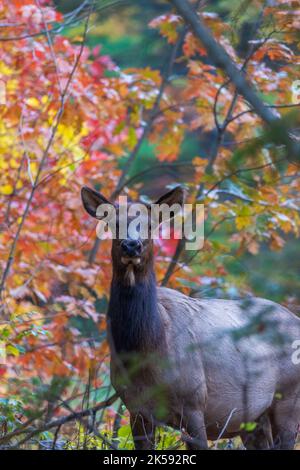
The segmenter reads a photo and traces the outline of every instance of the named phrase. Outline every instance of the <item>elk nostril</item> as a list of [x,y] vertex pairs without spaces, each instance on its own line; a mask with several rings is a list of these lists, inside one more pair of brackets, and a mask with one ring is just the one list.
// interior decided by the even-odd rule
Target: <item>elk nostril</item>
[[142,248],[142,244],[138,239],[137,242],[135,246],[136,254],[141,254]]
[[126,239],[128,240],[123,240],[121,243],[121,247],[125,254],[129,256],[136,256],[140,254],[141,253],[142,245],[140,241],[138,240]]

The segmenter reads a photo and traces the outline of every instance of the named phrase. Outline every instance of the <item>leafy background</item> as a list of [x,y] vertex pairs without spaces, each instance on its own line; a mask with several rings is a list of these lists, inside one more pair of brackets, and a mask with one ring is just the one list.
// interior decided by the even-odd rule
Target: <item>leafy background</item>
[[[8,1],[0,0],[2,58],[0,62],[0,81],[4,84],[5,98],[1,95],[0,166],[0,227],[1,297],[0,444],[9,448],[132,448],[126,409],[118,400],[101,406],[113,393],[109,381],[109,354],[105,338],[105,320],[111,272],[108,240],[95,245],[95,224],[83,213],[79,196],[81,185],[86,184],[102,191],[107,197],[116,197],[121,190],[133,199],[154,198],[176,183],[184,184],[188,190],[188,202],[204,202],[206,209],[206,239],[204,249],[197,253],[183,253],[176,259],[176,239],[156,245],[158,281],[193,295],[232,298],[253,294],[276,300],[299,313],[299,168],[276,142],[275,131],[268,133],[263,124],[219,69],[214,67],[201,44],[185,29],[181,20],[166,1],[96,1],[91,15],[89,1]],[[292,84],[299,76],[299,43],[298,2],[278,1],[267,7],[262,1],[246,2],[216,0],[200,4],[200,15],[231,57],[241,66],[246,63],[247,76],[265,102],[282,114],[289,129],[297,134],[299,117],[293,101]],[[179,433],[168,429],[160,429],[157,448],[176,448],[182,446]],[[221,441],[218,445],[227,447],[229,443]]]

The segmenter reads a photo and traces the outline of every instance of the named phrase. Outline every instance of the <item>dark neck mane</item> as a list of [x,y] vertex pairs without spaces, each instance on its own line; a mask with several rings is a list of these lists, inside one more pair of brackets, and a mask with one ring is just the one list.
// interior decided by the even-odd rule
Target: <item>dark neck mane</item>
[[137,281],[135,285],[131,286],[126,285],[119,279],[113,278],[111,289],[108,316],[109,333],[112,341],[114,350],[118,353],[143,352],[151,352],[156,350],[163,341],[163,327],[161,318],[158,311],[156,287],[156,282],[154,272],[151,272],[150,276],[144,279]]

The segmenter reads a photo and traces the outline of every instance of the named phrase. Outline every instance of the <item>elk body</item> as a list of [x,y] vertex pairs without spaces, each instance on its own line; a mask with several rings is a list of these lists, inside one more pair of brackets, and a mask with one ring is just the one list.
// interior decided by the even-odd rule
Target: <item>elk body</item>
[[[293,342],[300,339],[300,319],[283,307],[266,299],[252,298],[245,300],[195,299],[171,289],[158,287],[155,278],[152,240],[114,239],[112,245],[113,274],[108,313],[108,334],[111,352],[111,382],[130,412],[131,425],[136,449],[148,449],[154,446],[155,425],[162,423],[180,429],[189,449],[207,449],[207,439],[228,438],[240,435],[246,448],[270,448],[293,449],[300,420],[300,366],[292,362]],[[109,202],[99,193],[86,187],[82,191],[83,204],[88,213],[96,218],[97,206]],[[183,196],[181,188],[175,188],[160,199],[157,203],[182,203]],[[246,423],[257,423],[254,432],[248,432]]]

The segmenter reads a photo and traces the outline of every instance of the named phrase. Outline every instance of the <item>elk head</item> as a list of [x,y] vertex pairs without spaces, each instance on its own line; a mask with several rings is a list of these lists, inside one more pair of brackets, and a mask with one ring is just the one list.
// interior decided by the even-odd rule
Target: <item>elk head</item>
[[[132,210],[134,203],[127,204],[125,213],[120,204],[110,202],[100,193],[90,188],[84,186],[81,191],[83,205],[88,214],[100,221],[105,222],[112,230],[113,236],[112,247],[113,277],[133,287],[136,282],[145,278],[153,271],[153,240],[151,236],[154,224],[158,225],[164,220],[160,217],[154,221],[151,211],[152,205],[143,205],[144,210],[139,215],[137,224],[134,224],[136,220],[136,211]],[[172,209],[174,205],[182,207],[184,197],[184,192],[182,188],[178,186],[165,194],[156,201],[155,206],[165,205]],[[130,230],[133,223],[136,230]]]

